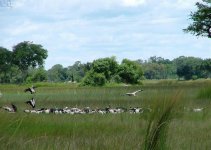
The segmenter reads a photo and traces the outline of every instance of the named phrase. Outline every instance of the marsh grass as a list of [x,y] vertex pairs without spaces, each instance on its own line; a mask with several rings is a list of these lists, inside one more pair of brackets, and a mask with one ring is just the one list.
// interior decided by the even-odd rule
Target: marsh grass
[[160,149],[164,150],[167,149],[166,143],[168,130],[168,127],[174,115],[173,114],[173,110],[176,106],[181,96],[180,97],[180,93],[178,93],[171,98],[170,99],[166,98],[161,101],[162,100],[157,100],[157,101],[154,105],[152,114],[149,117],[149,123],[148,123],[146,135],[145,140],[145,150],[153,150]]
[[207,86],[205,87],[204,87],[199,91],[198,96],[199,99],[211,99],[211,86]]
[[[152,113],[134,114],[125,113],[116,115],[110,114],[102,115],[98,114],[82,115],[63,115],[43,114],[39,115],[35,114],[24,114],[23,110],[29,108],[23,103],[27,100],[32,97],[29,93],[24,93],[23,89],[32,85],[0,85],[0,90],[3,95],[0,99],[0,106],[7,105],[11,102],[15,103],[18,108],[18,112],[14,114],[7,113],[0,109],[0,149],[40,149],[92,149],[109,149],[134,150],[151,148],[178,149],[205,149],[211,147],[211,127],[210,129],[211,120],[210,101],[199,97],[200,90],[210,86],[209,82],[199,81],[184,82],[180,81],[167,81],[169,82],[162,81],[162,85],[159,86],[159,83],[151,83],[138,86],[98,87],[93,88],[87,87],[73,87],[76,85],[62,84],[42,85],[37,88],[37,92],[34,96],[36,98],[37,108],[48,107],[46,108],[55,107],[62,108],[65,106],[82,108],[89,106],[92,108],[104,108],[110,105],[111,107],[122,106],[127,108],[134,107],[152,108]],[[184,107],[192,108],[195,107],[206,107],[205,111],[197,113],[190,111],[184,111]],[[141,88],[145,90],[134,97],[125,96],[125,93],[134,91]],[[183,91],[182,94],[177,91]]]

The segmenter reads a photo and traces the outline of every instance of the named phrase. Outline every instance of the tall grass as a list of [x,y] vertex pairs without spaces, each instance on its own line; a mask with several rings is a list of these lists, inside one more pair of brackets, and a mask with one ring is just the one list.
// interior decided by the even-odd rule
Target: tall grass
[[204,87],[199,91],[198,96],[199,99],[211,99],[211,86],[206,87],[208,86]]
[[177,103],[181,96],[180,97],[180,93],[178,93],[170,99],[163,99],[162,102],[158,100],[153,108],[153,112],[150,116],[146,134],[145,141],[145,150],[150,150],[161,149],[163,150],[167,148],[166,143],[167,136],[168,130],[168,125],[169,125],[171,120],[174,116],[173,115],[173,108],[176,107]]
[[[82,87],[76,87],[66,84],[61,85],[39,86],[37,92],[34,96],[37,103],[37,108],[46,107],[63,107],[65,106],[72,107],[76,106],[80,108],[88,106],[92,108],[104,108],[110,105],[111,107],[122,106],[127,108],[132,107],[141,107],[146,108],[148,107],[152,109],[152,113],[134,114],[124,113],[115,115],[111,114],[102,115],[98,114],[82,115],[70,115],[66,114],[62,115],[46,114],[25,114],[22,110],[26,109],[25,101],[33,96],[23,92],[24,88],[32,85],[0,85],[0,90],[3,95],[0,99],[0,106],[6,105],[13,102],[18,106],[18,113],[12,114],[0,110],[0,149],[50,149],[111,149],[132,150],[145,149],[205,149],[211,147],[210,136],[211,130],[210,126],[211,122],[211,113],[210,109],[206,109],[206,117],[204,117],[204,112],[195,113],[191,111],[185,111],[183,107],[205,107],[210,105],[210,101],[205,101],[197,95],[203,88],[208,87],[204,82],[192,81],[184,84],[180,81],[179,83],[169,82],[162,82],[162,85],[152,83],[139,86],[105,87],[98,88]],[[125,92],[131,92],[140,88],[145,90],[134,97],[125,96]],[[177,117],[178,113],[182,117]],[[177,91],[183,91],[182,94]]]

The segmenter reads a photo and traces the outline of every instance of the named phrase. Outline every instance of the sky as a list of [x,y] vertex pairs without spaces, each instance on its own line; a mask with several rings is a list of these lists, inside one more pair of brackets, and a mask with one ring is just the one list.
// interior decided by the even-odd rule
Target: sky
[[[171,60],[180,56],[188,56],[199,57],[205,59],[211,57],[211,39],[204,37],[197,37],[190,34],[184,33],[182,29],[186,28],[191,22],[189,18],[190,12],[196,10],[195,3],[201,0],[11,0],[12,7],[0,7],[0,46],[4,47],[11,50],[14,45],[24,41],[31,41],[35,44],[41,44],[44,48],[48,50],[48,57],[45,61],[45,69],[49,69],[56,64],[60,64],[64,67],[71,66],[77,61],[84,63],[91,62],[96,59],[115,56],[118,62],[125,58],[133,60],[141,59],[146,60],[153,56],[161,57]],[[0,0],[1,4],[7,0]]]

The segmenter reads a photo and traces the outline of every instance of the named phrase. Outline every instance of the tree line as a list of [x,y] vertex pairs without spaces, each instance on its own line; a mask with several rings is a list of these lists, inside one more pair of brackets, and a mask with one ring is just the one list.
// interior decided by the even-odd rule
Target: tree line
[[56,64],[51,68],[45,71],[44,64],[44,60],[48,57],[47,51],[42,45],[36,44],[28,41],[24,41],[14,46],[11,51],[3,47],[0,47],[0,83],[21,83],[44,82],[77,82],[82,85],[101,86],[107,83],[119,83],[136,84],[140,83],[144,79],[173,79],[186,80],[202,78],[211,78],[211,59],[203,59],[195,57],[189,57],[181,56],[172,60],[162,58],[162,57],[153,56],[146,60],[140,60],[142,59],[135,60],[123,59],[121,63],[118,63],[115,57],[100,58],[93,61],[94,62],[81,63],[80,61],[76,61],[72,66],[64,67],[60,64]]

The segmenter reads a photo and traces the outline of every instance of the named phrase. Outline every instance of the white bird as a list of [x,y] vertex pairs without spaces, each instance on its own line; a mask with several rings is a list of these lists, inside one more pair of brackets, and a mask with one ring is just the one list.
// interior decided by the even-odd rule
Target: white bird
[[13,104],[11,104],[11,107],[6,106],[0,107],[9,112],[14,112],[12,113],[17,112],[17,107]]
[[33,97],[31,100],[24,102],[28,104],[33,108],[35,108],[35,99]]
[[193,108],[194,113],[195,112],[199,112],[203,111],[204,108]]
[[143,91],[144,90],[139,90],[135,91],[131,93],[126,93],[126,95],[131,96],[136,96],[136,93]]
[[34,86],[33,86],[31,87],[30,87],[24,90],[24,92],[30,92],[32,94],[36,93],[35,88],[38,88]]

